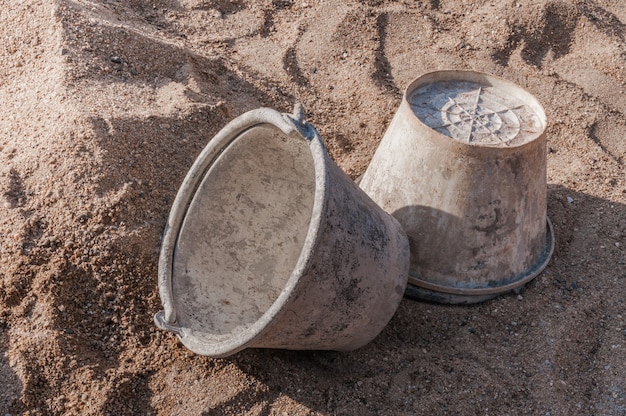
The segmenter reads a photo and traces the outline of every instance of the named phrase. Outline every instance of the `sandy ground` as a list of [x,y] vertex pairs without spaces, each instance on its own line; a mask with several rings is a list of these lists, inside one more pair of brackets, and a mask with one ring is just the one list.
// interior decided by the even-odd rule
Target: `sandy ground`
[[[5,415],[406,415],[473,414],[490,415],[626,415],[626,41],[626,3],[619,0],[432,0],[428,1],[352,0],[0,0],[0,414]],[[476,69],[509,79],[537,96],[548,112],[548,212],[556,228],[557,248],[549,267],[522,291],[474,306],[445,306],[404,299],[387,328],[369,345],[351,353],[249,350],[222,360],[190,354],[172,334],[156,329],[151,318],[161,307],[157,289],[157,263],[160,237],[176,191],[196,156],[216,132],[235,116],[263,105],[289,112],[297,100],[304,103],[309,121],[319,130],[333,159],[354,178],[364,171],[398,105],[405,85],[423,72],[447,68]]]

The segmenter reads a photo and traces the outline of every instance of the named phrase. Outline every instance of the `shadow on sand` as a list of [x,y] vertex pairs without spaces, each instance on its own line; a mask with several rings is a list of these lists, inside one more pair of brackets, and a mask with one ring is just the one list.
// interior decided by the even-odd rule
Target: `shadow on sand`
[[5,414],[9,414],[12,410],[13,405],[19,401],[22,388],[22,382],[11,367],[7,356],[9,339],[8,333],[9,329],[8,324],[1,320],[0,321],[0,386],[3,386],[0,390],[0,413]]
[[[520,295],[510,293],[477,305],[459,306],[432,304],[405,299],[387,327],[373,342],[359,350],[347,353],[311,351],[247,350],[227,359],[266,388],[245,390],[205,411],[204,415],[251,414],[269,415],[273,405],[286,399],[296,402],[315,412],[334,414],[389,414],[389,408],[408,414],[475,413],[487,407],[499,415],[524,406],[529,399],[541,404],[538,413],[561,411],[568,414],[582,408],[602,409],[610,414],[619,414],[621,392],[626,391],[626,381],[615,374],[611,368],[616,352],[626,356],[624,351],[614,349],[624,334],[611,331],[608,320],[617,325],[626,307],[626,258],[623,245],[626,232],[626,205],[580,193],[559,185],[549,185],[548,212],[555,226],[557,246],[554,256],[544,273],[529,283]],[[556,409],[553,403],[563,403],[568,391],[558,388],[545,388],[558,382],[585,387],[566,409]]]

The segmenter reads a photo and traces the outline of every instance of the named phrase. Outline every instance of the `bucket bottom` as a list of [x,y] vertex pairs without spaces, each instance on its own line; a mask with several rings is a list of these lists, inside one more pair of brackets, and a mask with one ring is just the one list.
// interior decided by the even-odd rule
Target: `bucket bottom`
[[426,289],[409,283],[406,288],[404,296],[409,299],[437,303],[459,305],[480,303],[494,298],[503,293],[483,295],[460,295],[441,292]]
[[530,268],[519,277],[512,282],[500,286],[485,288],[474,288],[470,289],[439,285],[424,281],[413,275],[409,275],[409,283],[406,288],[404,296],[410,299],[449,304],[472,304],[481,302],[492,299],[502,294],[519,289],[536,277],[543,271],[549,262],[554,251],[555,241],[553,225],[548,217],[547,222],[546,243],[544,247],[542,255],[535,265]]

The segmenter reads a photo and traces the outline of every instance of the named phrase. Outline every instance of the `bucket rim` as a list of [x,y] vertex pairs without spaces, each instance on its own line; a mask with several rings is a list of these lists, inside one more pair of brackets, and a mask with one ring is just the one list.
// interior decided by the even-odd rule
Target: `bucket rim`
[[[196,159],[186,176],[174,200],[163,234],[158,266],[158,286],[163,310],[156,313],[154,317],[155,324],[160,328],[176,334],[186,347],[199,354],[218,358],[233,354],[248,347],[253,340],[263,334],[269,324],[279,315],[297,287],[300,279],[310,267],[316,247],[321,239],[321,225],[328,206],[329,171],[327,162],[328,156],[319,133],[304,118],[302,104],[296,104],[293,115],[282,113],[270,108],[261,108],[249,111],[233,119],[211,139]],[[296,264],[280,293],[263,315],[245,329],[230,338],[228,333],[222,335],[223,339],[212,343],[208,343],[194,336],[178,325],[175,304],[175,298],[172,287],[174,254],[180,234],[181,227],[191,203],[201,183],[210,168],[220,155],[245,132],[262,125],[271,125],[293,140],[304,140],[308,142],[314,167],[315,179],[315,190],[308,230]]]
[[[548,124],[547,116],[544,108],[540,101],[532,94],[513,82],[498,76],[479,71],[464,69],[442,69],[423,73],[411,81],[404,90],[400,106],[406,108],[415,117],[409,117],[408,122],[427,129],[438,138],[444,139],[452,145],[457,146],[461,146],[470,149],[488,149],[494,151],[519,148],[529,145],[545,134]],[[520,143],[503,146],[499,144],[477,143],[465,143],[452,139],[433,129],[420,120],[413,111],[409,102],[410,95],[419,87],[430,82],[443,81],[454,81],[467,81],[479,83],[488,83],[493,86],[511,88],[515,93],[516,98],[526,101],[537,114],[541,121],[542,125],[541,131],[531,139]]]

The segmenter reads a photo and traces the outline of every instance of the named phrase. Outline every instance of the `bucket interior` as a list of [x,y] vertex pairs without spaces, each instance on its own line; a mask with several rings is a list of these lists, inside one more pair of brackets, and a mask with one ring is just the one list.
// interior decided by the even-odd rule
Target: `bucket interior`
[[[316,184],[314,160],[307,140],[288,136],[271,124],[263,124],[249,129],[232,140],[209,167],[191,201],[180,230],[173,256],[172,287],[178,326],[207,342],[222,342],[234,337],[246,337],[243,333],[251,328],[275,302],[287,283],[299,259],[309,231],[314,204]],[[252,331],[261,330],[258,324]]]

